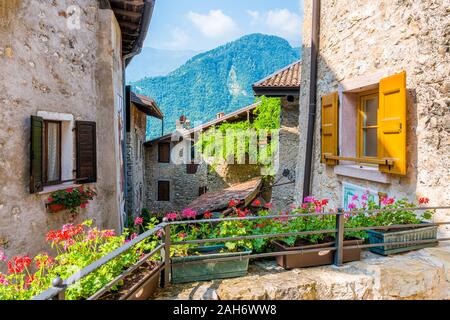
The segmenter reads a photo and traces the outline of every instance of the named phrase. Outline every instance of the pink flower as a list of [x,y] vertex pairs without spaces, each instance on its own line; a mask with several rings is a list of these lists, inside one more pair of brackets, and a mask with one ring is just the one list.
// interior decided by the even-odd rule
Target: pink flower
[[351,216],[350,215],[349,213],[345,213],[344,216],[345,219],[347,219]]
[[356,209],[356,204],[353,202],[352,202],[348,205],[348,209],[352,210],[355,209]]
[[386,206],[387,205],[391,205],[395,202],[394,198],[392,198],[384,197],[382,200],[382,204]]
[[366,193],[364,193],[361,197],[362,200],[366,201],[368,198],[368,194]]
[[292,205],[290,206],[291,210],[294,210],[298,207],[294,204],[290,204]]
[[301,205],[302,209],[308,209],[309,205],[306,203],[304,203]]
[[159,230],[158,230],[156,234],[158,238],[161,238],[164,233],[162,229],[161,229]]
[[106,238],[115,236],[115,231],[113,230],[104,230],[103,229],[102,236]]
[[252,202],[252,206],[260,206],[261,204],[260,200],[256,199]]
[[367,205],[368,204],[364,201],[362,202],[361,203],[362,207],[366,207]]
[[135,233],[133,233],[132,235],[131,233],[130,240],[134,240],[138,235]]
[[232,199],[233,200],[230,200],[228,205],[231,209],[231,207],[234,207],[239,203],[237,202],[236,201]]
[[180,233],[178,236],[183,239],[184,238],[188,235],[185,233]]
[[190,219],[195,218],[197,216],[197,212],[189,208],[187,208],[183,210],[181,216],[182,214],[182,217]]
[[307,196],[306,198],[305,196],[304,202],[307,203],[313,203],[315,200],[313,196]]
[[9,281],[6,279],[4,275],[0,273],[0,285],[8,286],[9,285]]
[[0,251],[0,263],[2,261],[6,261],[7,260],[7,256],[5,255],[3,251]]
[[359,195],[358,194],[354,194],[352,197],[352,201],[356,201],[359,197]]
[[173,221],[177,219],[178,215],[179,214],[172,212],[174,213],[170,213],[166,214],[165,218],[167,218],[169,220],[173,220]]
[[136,226],[138,225],[142,225],[142,224],[144,220],[142,217],[136,217],[134,221],[134,225]]
[[73,192],[73,188],[68,188],[65,190],[69,193]]

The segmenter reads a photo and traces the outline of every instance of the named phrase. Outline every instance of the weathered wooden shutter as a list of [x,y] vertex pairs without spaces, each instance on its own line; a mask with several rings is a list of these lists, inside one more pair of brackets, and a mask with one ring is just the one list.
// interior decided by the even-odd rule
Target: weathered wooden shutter
[[401,73],[385,78],[380,81],[379,91],[378,132],[378,158],[389,158],[394,160],[394,165],[380,165],[379,168],[381,172],[392,173],[402,175],[406,175],[406,110],[407,106],[406,95],[406,72]]
[[158,181],[158,201],[170,201],[170,182],[168,181]]
[[325,155],[338,156],[338,127],[339,115],[338,117],[339,105],[338,92],[334,92],[330,94],[322,97],[322,124],[321,128],[322,150],[322,162],[328,165],[337,165],[337,160],[329,159],[325,159]]
[[198,169],[199,164],[186,164],[186,173],[189,174],[196,174]]
[[39,192],[43,190],[43,137],[43,118],[36,116],[31,116],[31,130],[30,165],[30,192],[33,193]]
[[78,121],[76,123],[76,147],[77,151],[76,164],[77,162],[76,171],[76,175],[77,179],[83,179],[79,182],[85,182],[87,183],[96,182],[97,178],[97,168],[96,145],[96,122]]
[[168,143],[159,143],[158,146],[158,162],[163,163],[169,163],[170,161],[170,144]]

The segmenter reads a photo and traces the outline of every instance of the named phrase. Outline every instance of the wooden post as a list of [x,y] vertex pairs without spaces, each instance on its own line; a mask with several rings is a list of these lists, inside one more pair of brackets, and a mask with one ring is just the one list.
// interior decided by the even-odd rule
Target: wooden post
[[343,209],[339,207],[336,217],[336,231],[337,229],[335,240],[335,244],[336,248],[334,258],[334,264],[337,266],[342,266],[343,262],[343,251],[344,229],[344,220]]

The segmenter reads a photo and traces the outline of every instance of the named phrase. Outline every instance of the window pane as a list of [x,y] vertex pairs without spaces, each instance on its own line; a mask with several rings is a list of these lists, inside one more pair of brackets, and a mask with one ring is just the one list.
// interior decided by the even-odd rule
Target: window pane
[[376,157],[377,155],[377,128],[371,128],[369,129],[364,129],[363,132],[363,138],[364,156],[371,157]]
[[49,122],[47,125],[47,149],[47,179],[49,182],[56,181],[60,180],[60,160],[59,153],[60,147],[59,145],[60,127],[58,123]]
[[377,125],[377,117],[378,101],[378,97],[374,97],[369,99],[364,100],[364,126],[373,126]]

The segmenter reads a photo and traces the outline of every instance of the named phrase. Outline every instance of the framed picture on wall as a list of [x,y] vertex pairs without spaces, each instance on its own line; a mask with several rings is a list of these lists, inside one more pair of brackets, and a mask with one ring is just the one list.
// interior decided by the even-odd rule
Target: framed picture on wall
[[[352,184],[344,182],[343,185],[343,198],[342,196],[343,202],[342,206],[344,211],[349,210],[349,204],[354,203],[358,209],[362,207],[361,201],[362,203],[361,197],[363,194],[367,194],[367,201],[371,200],[375,202],[375,203],[379,203],[379,195],[378,191],[366,188],[366,187],[359,186]],[[354,195],[358,195],[358,200],[353,200]]]

